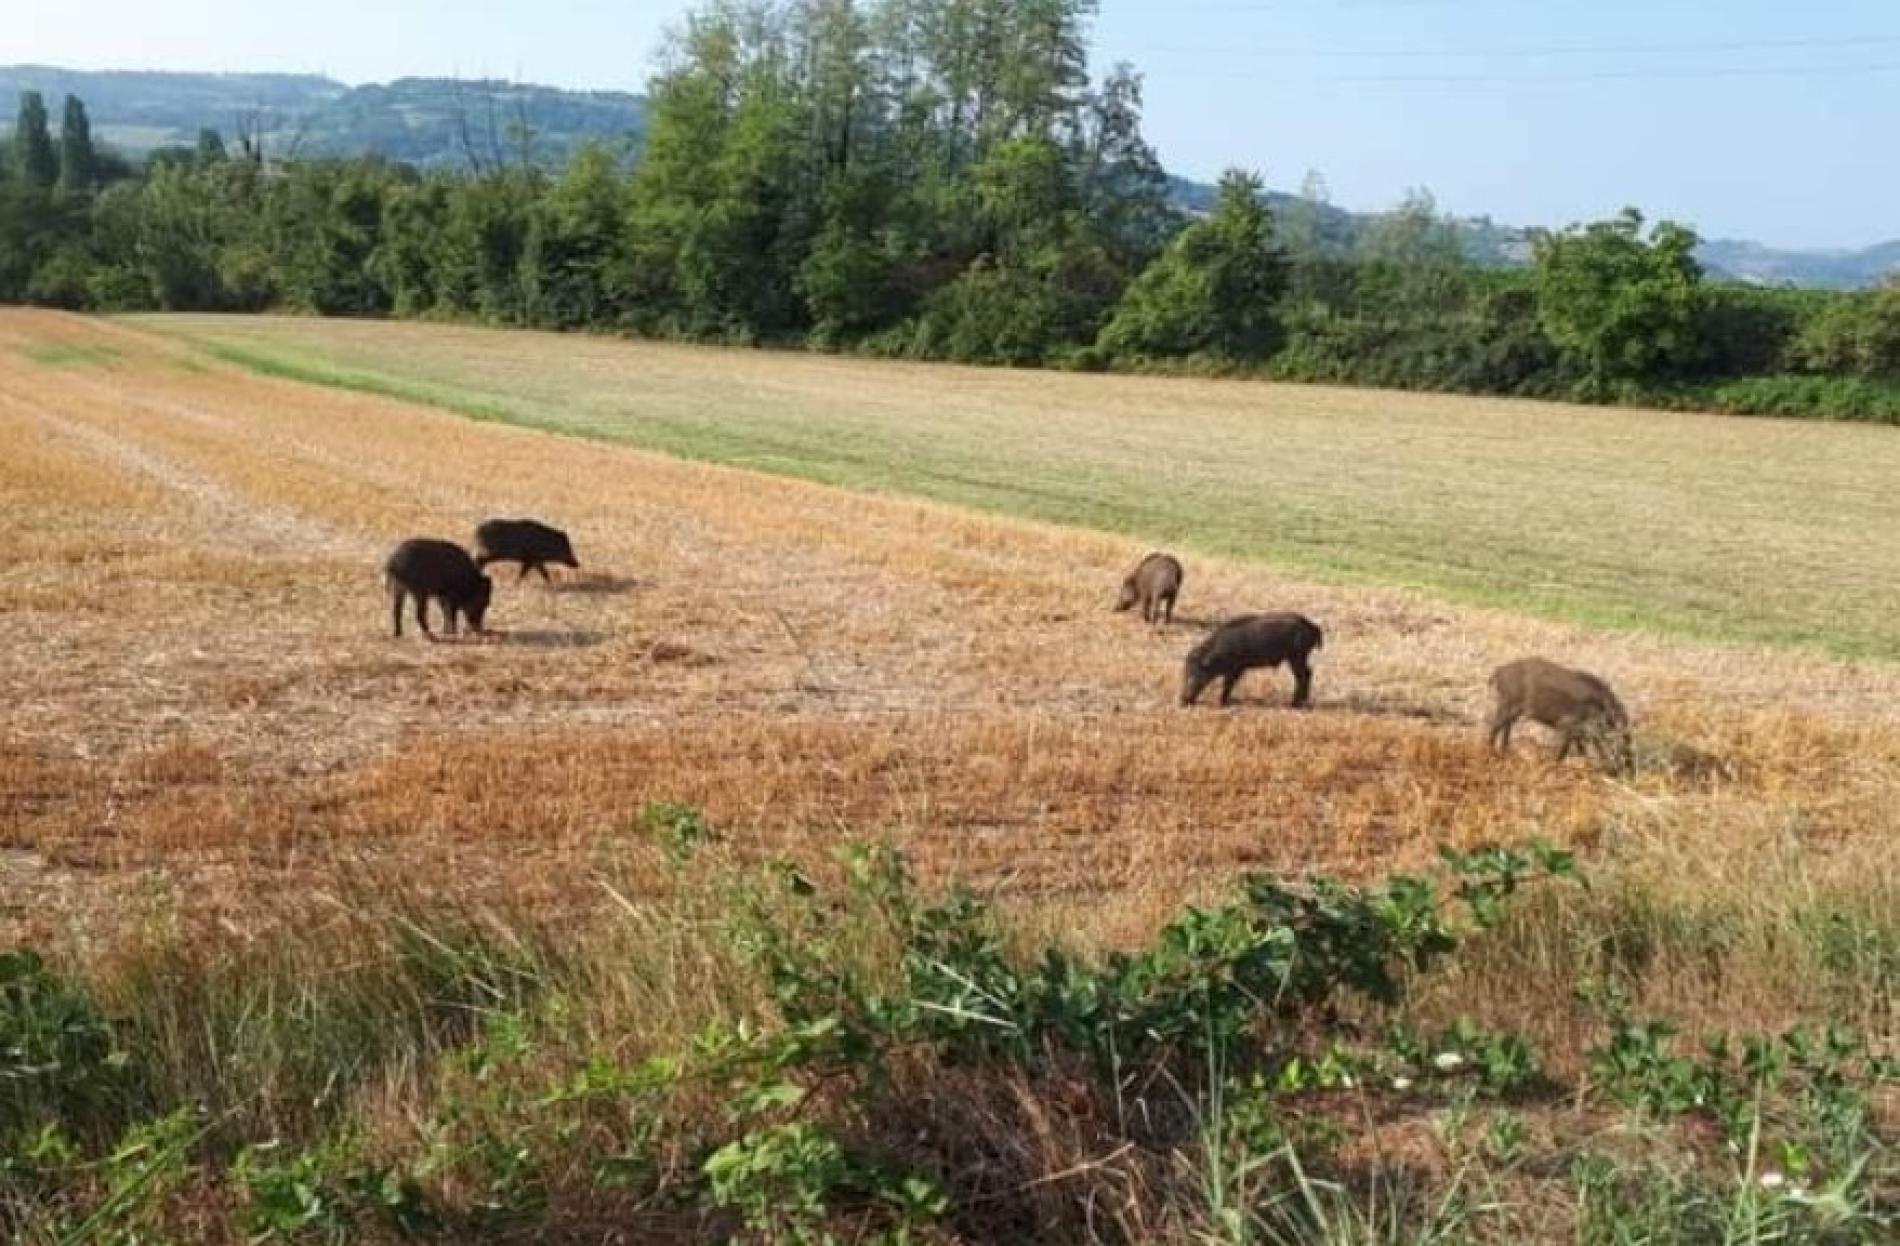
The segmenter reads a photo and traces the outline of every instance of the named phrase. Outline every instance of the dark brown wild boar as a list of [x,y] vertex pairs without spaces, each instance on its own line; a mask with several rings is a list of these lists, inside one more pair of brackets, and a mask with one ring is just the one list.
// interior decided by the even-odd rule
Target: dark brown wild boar
[[1171,623],[1172,612],[1184,578],[1183,565],[1174,557],[1165,553],[1155,552],[1148,555],[1124,578],[1115,608],[1117,612],[1125,611],[1140,603],[1143,621],[1151,623]]
[[1557,731],[1562,741],[1555,760],[1563,761],[1573,749],[1594,751],[1605,766],[1622,771],[1633,769],[1634,754],[1627,712],[1607,683],[1591,673],[1562,666],[1540,657],[1529,657],[1500,666],[1489,679],[1495,702],[1488,724],[1488,743],[1499,754],[1508,750],[1513,726],[1524,717]]
[[392,598],[392,624],[395,637],[402,636],[402,613],[406,597],[414,597],[417,622],[428,637],[434,639],[427,617],[427,601],[432,598],[440,604],[446,617],[446,632],[456,634],[458,614],[467,620],[472,631],[479,634],[483,631],[483,620],[492,596],[492,584],[462,547],[446,540],[414,537],[401,543],[384,563],[385,581]]
[[577,569],[579,565],[566,532],[531,519],[491,519],[478,526],[475,534],[478,551],[474,564],[480,569],[495,561],[513,561],[519,564],[517,583],[531,570],[538,571],[544,581],[552,582],[545,565],[551,563]]
[[1310,654],[1323,646],[1323,634],[1318,625],[1298,613],[1269,613],[1239,616],[1221,625],[1186,656],[1180,703],[1191,706],[1213,679],[1221,678],[1220,705],[1229,705],[1235,684],[1246,671],[1258,667],[1274,668],[1286,662],[1295,677],[1295,687],[1291,703],[1296,709],[1309,703],[1311,681]]

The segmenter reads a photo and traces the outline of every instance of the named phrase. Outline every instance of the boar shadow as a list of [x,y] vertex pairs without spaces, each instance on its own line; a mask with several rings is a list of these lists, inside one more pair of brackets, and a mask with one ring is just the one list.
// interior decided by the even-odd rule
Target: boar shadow
[[622,595],[631,593],[643,587],[643,582],[633,577],[616,575],[608,573],[590,573],[583,575],[565,577],[547,586],[547,591],[561,594],[582,595]]
[[1467,715],[1445,706],[1426,703],[1396,695],[1353,691],[1334,703],[1338,709],[1367,716],[1435,724],[1463,724],[1469,721]]
[[1210,632],[1225,621],[1225,616],[1214,616],[1180,613],[1176,613],[1172,620],[1173,626],[1179,629]]
[[511,646],[542,649],[575,649],[596,647],[607,639],[606,632],[578,629],[557,630],[553,629],[524,629],[489,633],[498,643]]

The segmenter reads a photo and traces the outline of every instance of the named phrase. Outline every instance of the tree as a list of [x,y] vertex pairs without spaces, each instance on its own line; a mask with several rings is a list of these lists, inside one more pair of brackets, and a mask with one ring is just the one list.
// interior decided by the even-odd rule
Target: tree
[[1551,339],[1596,389],[1618,382],[1652,380],[1693,366],[1698,352],[1698,326],[1704,302],[1700,267],[1692,255],[1699,239],[1691,229],[1665,220],[1643,237],[1644,218],[1635,208],[1627,208],[1618,217],[1534,239],[1534,279],[1539,317]]
[[1375,218],[1362,241],[1360,251],[1364,259],[1403,265],[1441,267],[1458,265],[1464,257],[1457,229],[1450,219],[1439,215],[1433,195],[1425,187],[1410,188],[1398,208]]
[[41,94],[36,91],[23,91],[21,97],[13,137],[13,168],[17,176],[29,186],[51,188],[59,176],[59,159],[50,137],[47,112]]
[[1233,362],[1264,360],[1278,346],[1280,336],[1276,305],[1286,285],[1287,262],[1274,237],[1271,215],[1261,196],[1262,184],[1257,175],[1231,169],[1222,177],[1213,213],[1183,230],[1167,249],[1129,288],[1098,344],[1111,355],[1136,358],[1204,355]]
[[619,318],[623,262],[625,187],[612,155],[600,146],[583,146],[561,178],[535,204],[523,257],[523,280],[530,316],[538,323],[567,327],[610,324]]
[[224,162],[227,158],[227,150],[221,134],[217,129],[206,127],[199,130],[195,148],[195,158],[198,162],[206,164]]
[[58,152],[58,183],[61,190],[70,193],[81,193],[91,190],[97,181],[98,162],[91,135],[89,120],[83,103],[77,96],[69,95],[65,98]]
[[795,191],[806,173],[811,130],[804,125],[783,23],[774,12],[719,6],[693,16],[670,50],[672,64],[652,84],[647,146],[633,186],[631,280],[636,322],[647,327],[709,335],[745,337],[781,333],[804,314],[795,287],[796,244],[786,236]]
[[1289,254],[1296,259],[1304,260],[1320,256],[1327,251],[1322,219],[1331,204],[1330,190],[1322,171],[1309,168],[1303,179],[1299,193],[1287,214],[1283,232]]
[[1096,234],[1117,259],[1137,271],[1153,259],[1180,226],[1180,218],[1168,202],[1166,174],[1155,152],[1141,134],[1142,82],[1128,64],[1118,64],[1098,90],[1090,95],[1083,115],[1079,157],[1082,200]]

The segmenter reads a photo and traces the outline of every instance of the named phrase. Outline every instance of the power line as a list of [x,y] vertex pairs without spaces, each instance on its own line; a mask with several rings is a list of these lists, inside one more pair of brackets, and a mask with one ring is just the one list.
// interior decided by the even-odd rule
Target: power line
[[[1236,0],[1236,2],[1211,5],[1204,11],[1215,13],[1247,13],[1304,12],[1325,14],[1331,12],[1373,9],[1406,10],[1422,10],[1435,7],[1463,6],[1468,7],[1489,3],[1496,7],[1520,5],[1524,0],[1250,0]],[[1649,0],[1645,7],[1653,7],[1662,0]]]
[[1202,56],[1220,55],[1309,59],[1479,59],[1491,57],[1524,57],[1621,55],[1689,55],[1776,50],[1887,46],[1900,45],[1900,35],[1870,35],[1849,37],[1687,42],[1672,43],[1583,45],[1577,44],[1502,46],[1482,48],[1421,48],[1417,47],[1347,48],[1334,46],[1299,48],[1255,48],[1228,46],[1144,45],[1142,55],[1157,53]]
[[[1279,81],[1303,84],[1532,85],[1618,81],[1657,81],[1737,78],[1802,78],[1876,75],[1900,72],[1900,61],[1871,63],[1797,66],[1743,66],[1688,68],[1679,70],[1651,69],[1606,70],[1575,73],[1443,75],[1409,74],[1383,75],[1375,74],[1307,75],[1283,77]],[[1260,73],[1211,73],[1201,69],[1144,70],[1149,77],[1191,76],[1198,80],[1217,79],[1260,80]]]

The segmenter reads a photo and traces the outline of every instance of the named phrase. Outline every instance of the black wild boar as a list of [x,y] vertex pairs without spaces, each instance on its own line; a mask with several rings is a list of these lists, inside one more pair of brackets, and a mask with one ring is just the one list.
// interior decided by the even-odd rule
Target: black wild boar
[[1183,566],[1174,556],[1156,552],[1148,555],[1124,578],[1115,609],[1118,613],[1140,603],[1143,621],[1153,623],[1171,623],[1172,612],[1184,578]]
[[492,583],[463,548],[449,541],[427,538],[412,538],[401,543],[385,562],[385,581],[392,597],[392,624],[395,637],[402,636],[402,615],[405,598],[414,597],[417,622],[433,641],[426,610],[428,600],[434,598],[441,606],[446,617],[446,631],[452,635],[456,633],[458,614],[467,620],[471,630],[479,635],[492,594]]
[[483,568],[495,561],[513,561],[519,564],[517,583],[531,570],[538,571],[545,581],[551,581],[545,565],[551,563],[577,569],[579,565],[565,532],[530,519],[491,519],[478,526],[475,533],[477,549],[476,565]]
[[1495,700],[1488,726],[1488,743],[1499,754],[1509,749],[1511,731],[1519,719],[1527,717],[1558,732],[1562,740],[1556,760],[1563,761],[1573,749],[1594,751],[1605,766],[1627,772],[1634,767],[1634,754],[1627,712],[1605,680],[1586,672],[1565,667],[1539,657],[1530,657],[1499,666],[1488,680]]
[[1229,705],[1234,687],[1245,672],[1256,667],[1274,668],[1286,662],[1296,679],[1291,705],[1297,708],[1308,704],[1311,682],[1310,653],[1324,645],[1322,629],[1305,616],[1295,613],[1267,613],[1239,616],[1222,624],[1187,655],[1180,703],[1191,706],[1215,677],[1222,680],[1220,705]]

